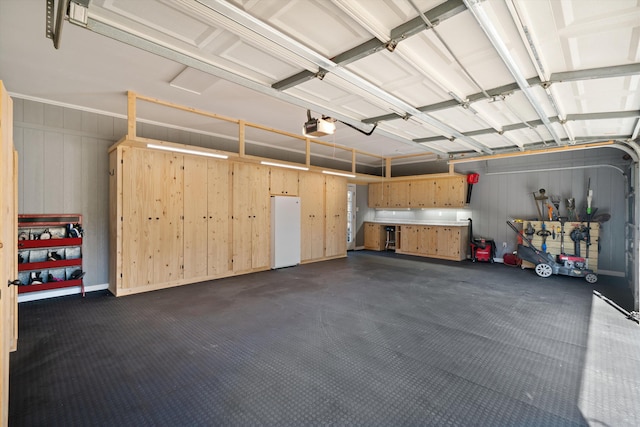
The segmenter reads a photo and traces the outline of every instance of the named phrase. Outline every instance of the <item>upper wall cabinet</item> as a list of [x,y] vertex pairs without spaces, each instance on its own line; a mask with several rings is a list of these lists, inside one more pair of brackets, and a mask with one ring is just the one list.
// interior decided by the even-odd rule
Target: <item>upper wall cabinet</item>
[[296,170],[287,169],[279,167],[269,167],[269,191],[271,195],[278,195],[297,196],[299,193],[299,172]]
[[408,181],[392,181],[381,183],[369,183],[369,200],[368,204],[370,208],[444,208],[461,207],[465,206],[466,190],[466,177],[459,175],[422,179]]

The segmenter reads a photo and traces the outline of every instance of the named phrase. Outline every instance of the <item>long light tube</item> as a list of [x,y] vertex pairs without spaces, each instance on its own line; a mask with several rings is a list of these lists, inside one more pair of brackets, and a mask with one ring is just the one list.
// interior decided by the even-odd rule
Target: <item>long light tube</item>
[[322,173],[332,175],[341,176],[350,178],[354,178],[357,176],[353,174],[335,172],[326,170],[323,170]]
[[199,155],[202,156],[218,158],[222,159],[226,159],[229,157],[226,155],[212,153],[193,150],[161,145],[153,144],[147,144],[147,148],[150,148],[162,150],[187,154]]
[[264,165],[278,167],[293,169],[307,171],[310,169],[307,167],[298,166],[285,164],[271,162],[265,161],[261,161],[261,164]]

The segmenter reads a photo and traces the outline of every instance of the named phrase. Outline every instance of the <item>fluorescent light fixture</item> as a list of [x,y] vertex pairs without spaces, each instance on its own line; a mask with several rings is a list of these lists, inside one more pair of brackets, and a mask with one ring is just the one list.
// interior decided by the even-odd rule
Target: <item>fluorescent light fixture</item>
[[193,150],[161,145],[153,144],[147,144],[147,148],[150,148],[162,150],[187,154],[199,155],[202,156],[218,158],[222,159],[226,159],[229,157],[226,155],[212,153]]
[[335,172],[326,170],[323,170],[322,173],[327,174],[333,175],[346,177],[350,178],[354,178],[357,176],[353,174]]
[[293,169],[307,171],[310,169],[306,167],[292,165],[277,163],[265,161],[261,161],[261,164],[264,165],[279,167]]

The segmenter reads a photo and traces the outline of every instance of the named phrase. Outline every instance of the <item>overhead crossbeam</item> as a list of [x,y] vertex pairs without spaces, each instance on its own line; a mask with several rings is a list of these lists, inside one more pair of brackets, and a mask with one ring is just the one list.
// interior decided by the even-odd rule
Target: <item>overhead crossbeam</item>
[[[426,26],[424,22],[419,16],[392,29],[390,33],[391,40],[386,41],[382,41],[376,38],[371,39],[357,46],[335,56],[332,60],[335,64],[343,66],[385,49],[389,46],[396,46],[399,42],[408,38],[425,30]],[[458,14],[467,9],[462,0],[449,0],[424,13],[431,22],[441,22]],[[272,88],[278,90],[285,90],[305,82],[317,76],[317,73],[305,70],[272,84]]]

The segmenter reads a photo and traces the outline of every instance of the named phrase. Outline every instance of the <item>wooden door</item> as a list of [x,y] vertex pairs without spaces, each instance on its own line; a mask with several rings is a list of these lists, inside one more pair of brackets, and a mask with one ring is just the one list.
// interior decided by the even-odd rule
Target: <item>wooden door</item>
[[0,290],[0,425],[8,425],[9,373],[9,352],[17,347],[17,294],[15,286],[7,287],[6,283],[18,279],[17,264],[17,158],[13,143],[13,118],[12,101],[0,80],[0,216],[2,223],[0,234],[0,275],[3,285]]
[[152,152],[153,164],[151,178],[153,185],[155,216],[154,233],[151,238],[154,243],[153,268],[153,283],[161,283],[183,279],[183,256],[184,252],[183,233],[183,219],[184,207],[183,188],[184,184],[183,175],[183,164],[184,156],[173,153]]
[[298,196],[299,192],[298,179],[299,172],[297,170],[287,169],[279,167],[271,167],[269,170],[269,191],[271,195],[279,195]]
[[389,198],[388,206],[395,208],[405,208],[409,207],[409,182],[403,182],[390,182],[388,188],[389,188],[388,192]]
[[335,176],[325,176],[325,183],[326,200],[325,207],[325,256],[330,257],[346,255],[347,237],[347,182],[346,178]]
[[387,207],[389,202],[388,189],[388,185],[385,183],[369,183],[368,186],[368,207],[373,208]]
[[436,181],[433,179],[420,179],[422,180],[412,181],[410,185],[409,196],[409,201],[410,207],[418,208],[433,207],[435,204],[435,189]]
[[419,226],[405,225],[401,225],[401,231],[400,235],[401,240],[400,244],[401,252],[413,254],[418,253],[418,248],[419,244],[418,233]]
[[134,288],[153,283],[153,248],[152,237],[154,232],[155,216],[153,185],[150,179],[153,165],[153,153],[148,150],[126,147],[122,147],[122,261],[122,274],[121,285],[123,289]]
[[233,168],[233,272],[246,272],[255,269],[268,268],[270,261],[270,212],[269,185],[268,168],[250,164],[236,163]]
[[436,230],[434,226],[421,226],[419,234],[419,246],[421,255],[432,256],[436,254],[437,236]]
[[208,186],[208,158],[185,156],[184,161],[184,279],[207,276],[208,272]]
[[325,181],[322,175],[315,173],[301,173],[299,182],[301,202],[301,261],[308,261],[324,257],[324,187]]
[[374,223],[366,223],[364,233],[364,245],[365,249],[375,250],[377,251],[381,250],[382,245],[381,242],[381,225]]
[[270,248],[271,230],[269,184],[269,172],[267,166],[252,166],[251,173],[251,183],[252,224],[251,261],[252,269],[260,269],[269,268],[270,264]]
[[207,252],[208,256],[208,275],[213,276],[226,276],[232,271],[231,254],[232,229],[231,224],[231,199],[232,189],[230,177],[230,164],[226,161],[210,159],[208,165],[207,189],[208,193],[208,226],[207,230],[208,240]]
[[253,166],[243,163],[235,163],[233,166],[233,201],[232,215],[233,221],[233,246],[232,259],[234,272],[242,272],[251,270],[251,243],[252,233],[251,226],[252,222],[251,191],[251,177],[250,168]]

